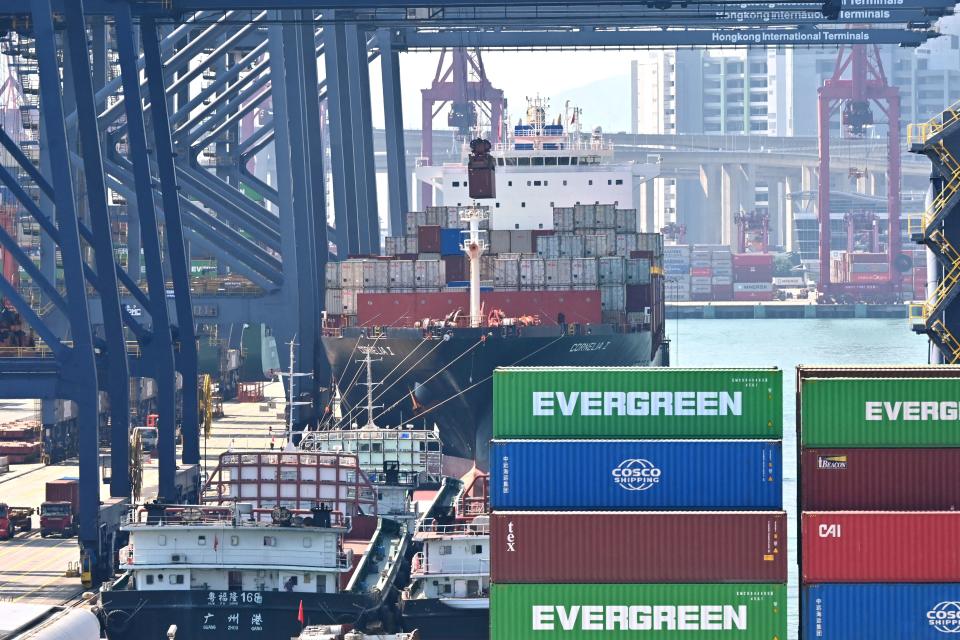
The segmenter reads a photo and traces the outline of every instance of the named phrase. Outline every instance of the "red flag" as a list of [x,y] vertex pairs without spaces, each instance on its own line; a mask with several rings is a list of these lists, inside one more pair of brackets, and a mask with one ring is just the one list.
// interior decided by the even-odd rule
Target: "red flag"
[[300,599],[299,606],[298,616],[297,618],[299,622],[303,625],[305,620],[303,605],[302,599],[301,601]]

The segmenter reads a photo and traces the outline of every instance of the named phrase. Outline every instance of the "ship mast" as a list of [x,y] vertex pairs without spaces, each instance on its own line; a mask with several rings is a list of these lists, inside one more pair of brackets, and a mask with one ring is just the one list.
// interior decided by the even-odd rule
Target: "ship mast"
[[488,248],[487,241],[481,237],[480,222],[487,218],[487,211],[479,207],[471,206],[461,210],[460,219],[469,225],[468,230],[464,233],[465,237],[461,247],[470,261],[470,327],[478,327],[482,326],[482,313],[480,295],[480,267],[481,257]]
[[[364,359],[358,362],[365,364],[366,368],[366,375],[367,379],[366,383],[359,383],[367,386],[366,399],[367,422],[366,426],[372,428],[376,427],[374,420],[374,409],[381,407],[374,405],[373,391],[374,387],[380,384],[373,381],[373,374],[372,365],[375,360],[372,357],[373,346],[369,347],[360,347],[365,356]],[[376,361],[380,361],[379,357]]]
[[285,450],[291,450],[295,448],[293,444],[294,422],[294,406],[302,406],[311,405],[313,402],[299,402],[295,401],[294,384],[295,377],[308,376],[312,376],[312,373],[297,373],[295,370],[295,348],[297,344],[294,337],[289,343],[289,369],[286,373],[281,371],[276,374],[282,379],[285,376],[289,378],[287,393],[288,394],[287,423],[287,442],[285,446]]

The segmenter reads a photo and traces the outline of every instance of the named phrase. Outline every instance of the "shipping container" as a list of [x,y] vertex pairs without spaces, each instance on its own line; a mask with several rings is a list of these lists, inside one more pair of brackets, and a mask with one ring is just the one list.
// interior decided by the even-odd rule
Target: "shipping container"
[[544,261],[540,258],[522,258],[519,262],[520,284],[521,288],[528,288],[535,289],[545,286],[545,270]]
[[329,314],[338,315],[343,314],[344,310],[342,304],[342,290],[338,288],[327,288],[325,292],[325,303],[324,310]]
[[602,257],[598,259],[598,277],[600,285],[621,285],[626,282],[625,261],[623,257],[615,256],[617,257]]
[[778,439],[782,437],[782,372],[778,369],[691,369],[640,367],[518,367],[497,369],[494,373],[494,438],[757,438]]
[[600,285],[601,299],[601,306],[603,311],[620,312],[626,310],[626,301],[625,286],[621,284],[619,285]]
[[510,230],[510,251],[516,253],[529,253],[534,251],[533,241],[531,231],[527,230]]
[[960,448],[923,449],[917,448],[837,448],[831,449],[801,449],[800,492],[802,510],[820,511],[843,510],[960,510]]
[[491,581],[499,583],[695,583],[700,582],[787,583],[787,518],[784,512],[494,512],[491,518]]
[[725,510],[780,509],[782,504],[781,445],[778,441],[733,440],[494,440],[491,446],[491,505],[496,509],[533,509],[552,510],[575,509],[649,509],[710,509]]
[[511,259],[501,259],[497,258],[495,262],[494,273],[494,286],[504,289],[511,289],[515,290],[519,288],[519,261]]
[[651,264],[649,259],[643,258],[631,258],[626,260],[626,283],[629,285],[642,285],[649,284],[651,277]]
[[787,636],[787,592],[783,584],[492,584],[490,596],[490,636],[492,640],[524,640],[528,638],[562,638],[572,640],[587,640],[597,638],[646,638],[651,636],[668,639],[701,635],[713,638],[736,638],[740,640],[784,640]]
[[561,236],[553,235],[549,236],[538,236],[536,239],[536,252],[539,257],[546,259],[559,259],[561,254],[560,247]]
[[[596,324],[602,321],[600,291],[595,290],[525,291],[508,290],[483,292],[482,301],[487,309],[501,309],[509,317],[517,317],[525,315],[537,316],[543,325],[556,325],[559,314],[564,314],[567,322]],[[465,313],[469,308],[469,297],[467,292],[429,292],[418,289],[416,293],[394,293],[380,294],[360,293],[355,307],[358,324],[369,326],[383,326],[412,327],[414,323],[425,318],[442,319],[448,314],[459,309]]]
[[930,447],[960,446],[960,388],[956,379],[926,378],[864,379],[827,379],[803,378],[800,389],[801,411],[800,423],[802,447]]
[[574,211],[573,207],[554,207],[553,220],[554,229],[560,232],[572,232],[574,229]]
[[635,233],[638,229],[638,215],[636,209],[616,209],[615,213],[616,227],[616,231],[623,233]]
[[461,241],[461,230],[457,228],[443,228],[440,233],[440,252],[442,256],[459,256],[464,254],[460,247]]
[[801,622],[803,638],[822,638],[826,640],[849,640],[862,638],[872,640],[938,640],[948,635],[960,633],[960,583],[910,584],[872,584],[815,584],[803,586],[801,590]]
[[960,582],[960,512],[932,511],[898,512],[864,511],[845,511],[841,512],[804,512],[801,516],[802,554],[802,580],[806,583],[833,582]]
[[408,260],[391,260],[388,264],[389,286],[392,289],[405,288],[410,288],[414,287],[415,277],[414,261]]
[[327,263],[325,269],[325,283],[327,288],[339,287],[341,285],[340,276],[340,269],[341,263],[332,261]]
[[437,224],[418,227],[418,245],[421,252],[430,253],[441,253],[441,227]]
[[609,255],[608,247],[606,234],[593,234],[584,236],[584,256],[597,258]]
[[454,281],[464,281],[469,280],[470,274],[469,259],[463,254],[446,255],[442,259],[444,266],[445,279],[448,283]]
[[593,258],[572,258],[571,271],[573,284],[577,286],[588,286],[592,287],[597,286],[599,281],[598,276],[598,267],[597,260]]

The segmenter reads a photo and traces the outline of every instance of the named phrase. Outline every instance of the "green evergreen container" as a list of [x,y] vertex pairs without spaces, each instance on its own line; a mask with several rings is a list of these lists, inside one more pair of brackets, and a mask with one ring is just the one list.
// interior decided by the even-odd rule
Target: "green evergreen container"
[[494,374],[494,402],[493,437],[498,439],[601,438],[748,438],[781,439],[783,430],[782,371],[778,369],[684,369],[649,367],[599,367],[521,368],[498,368]]
[[949,447],[960,446],[960,379],[938,378],[831,378],[827,379],[807,378],[801,380],[800,397],[800,439],[803,447]]
[[491,640],[521,640],[525,638],[567,638],[572,640],[600,638],[737,638],[743,640],[785,640],[787,636],[786,586],[781,584],[495,584],[491,586],[490,603]]

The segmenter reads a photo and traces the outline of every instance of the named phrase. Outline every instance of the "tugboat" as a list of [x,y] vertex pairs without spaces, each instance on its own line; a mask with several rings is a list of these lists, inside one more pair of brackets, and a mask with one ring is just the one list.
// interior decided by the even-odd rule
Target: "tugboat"
[[422,549],[413,556],[410,585],[403,591],[400,602],[402,625],[405,630],[418,629],[423,640],[484,640],[488,638],[489,620],[489,476],[475,468],[460,481],[448,482],[438,495],[436,502],[419,524],[413,537],[413,545]]

